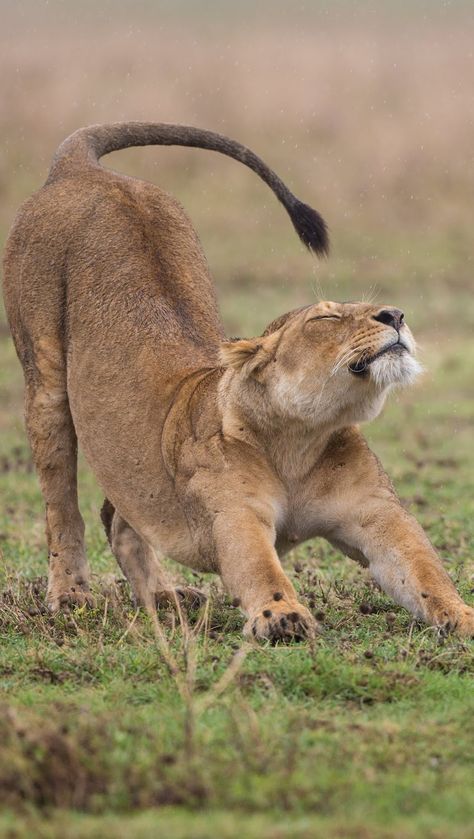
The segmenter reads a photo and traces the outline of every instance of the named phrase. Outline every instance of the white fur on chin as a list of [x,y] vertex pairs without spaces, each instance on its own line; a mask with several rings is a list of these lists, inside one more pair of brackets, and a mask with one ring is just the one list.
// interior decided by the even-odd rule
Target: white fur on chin
[[373,361],[370,366],[370,375],[376,386],[381,389],[393,386],[406,386],[412,384],[415,380],[423,371],[422,365],[410,354],[407,352],[401,355],[397,354],[386,353]]

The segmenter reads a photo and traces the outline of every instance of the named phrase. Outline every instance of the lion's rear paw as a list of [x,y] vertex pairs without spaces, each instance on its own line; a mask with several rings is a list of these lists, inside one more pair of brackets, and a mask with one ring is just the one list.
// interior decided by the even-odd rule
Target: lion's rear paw
[[206,602],[207,598],[205,594],[198,589],[190,586],[183,586],[157,592],[155,596],[157,607],[164,606],[172,606],[178,604],[190,609],[198,608]]
[[68,611],[86,606],[92,608],[96,605],[93,597],[87,584],[75,584],[66,589],[53,588],[47,595],[47,602],[49,610],[54,614],[61,611]]
[[292,641],[301,641],[314,638],[318,630],[318,624],[308,610],[297,602],[290,604],[282,598],[270,602],[257,614],[250,617],[244,628],[244,634],[260,639],[267,639],[274,643],[280,641],[286,643]]

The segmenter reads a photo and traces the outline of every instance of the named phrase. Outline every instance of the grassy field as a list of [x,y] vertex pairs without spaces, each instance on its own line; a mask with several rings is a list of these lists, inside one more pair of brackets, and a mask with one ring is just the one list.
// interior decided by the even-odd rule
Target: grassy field
[[[472,121],[472,19],[465,4],[422,4],[394,13],[394,5],[315,4],[311,12],[263,2],[214,18],[208,4],[192,4],[104,2],[102,12],[85,2],[24,4],[6,10],[0,41],[0,67],[7,82],[0,108],[0,235],[3,242],[18,204],[43,181],[52,152],[68,132],[87,122],[139,118],[193,123],[227,132],[259,152],[303,199],[318,207],[330,223],[334,251],[327,263],[317,264],[300,247],[282,211],[255,177],[234,163],[203,152],[170,149],[130,151],[110,159],[110,165],[161,184],[178,196],[194,219],[209,258],[229,334],[258,335],[276,314],[319,297],[346,300],[370,295],[402,307],[418,339],[426,372],[419,385],[396,396],[366,433],[405,502],[422,522],[467,601],[474,604],[472,390],[474,303],[472,269],[473,126]],[[285,564],[303,599],[325,625],[317,644],[273,648],[241,643],[242,618],[214,578],[190,577],[210,595],[208,607],[180,625],[173,614],[161,611],[159,627],[135,611],[102,532],[98,514],[102,496],[85,464],[81,464],[80,492],[98,608],[50,618],[44,606],[46,561],[42,502],[22,424],[22,379],[4,318],[0,319],[0,837],[239,837],[266,839],[310,837],[471,839],[474,835],[474,646],[417,624],[370,583],[366,573],[318,540],[291,553]]]

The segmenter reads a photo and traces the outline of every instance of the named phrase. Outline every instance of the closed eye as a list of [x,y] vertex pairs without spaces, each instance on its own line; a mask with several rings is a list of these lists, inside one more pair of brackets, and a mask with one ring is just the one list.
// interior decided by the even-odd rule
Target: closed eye
[[312,318],[308,319],[308,321],[306,322],[310,322],[325,319],[340,319],[342,318],[338,315],[319,315],[321,316],[316,316]]

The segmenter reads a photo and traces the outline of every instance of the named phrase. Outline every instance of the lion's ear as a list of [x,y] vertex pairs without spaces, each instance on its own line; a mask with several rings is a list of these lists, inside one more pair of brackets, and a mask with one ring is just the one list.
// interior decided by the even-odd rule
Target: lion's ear
[[240,370],[245,366],[247,374],[255,372],[268,362],[267,353],[263,346],[262,339],[255,339],[242,339],[234,341],[222,342],[220,349],[220,360],[222,365],[236,370]]

